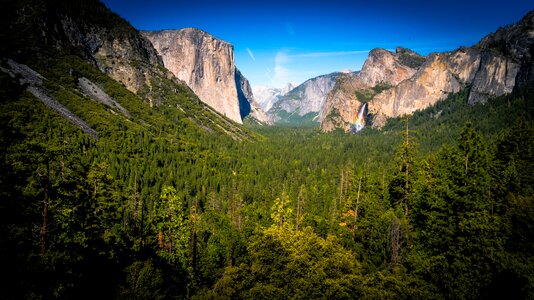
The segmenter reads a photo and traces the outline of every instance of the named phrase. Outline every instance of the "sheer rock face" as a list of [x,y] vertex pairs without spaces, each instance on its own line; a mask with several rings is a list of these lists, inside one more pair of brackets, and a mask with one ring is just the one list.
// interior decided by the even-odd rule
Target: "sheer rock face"
[[380,127],[384,125],[387,118],[412,113],[417,110],[423,109],[447,97],[448,93],[454,93],[471,86],[468,100],[470,104],[483,103],[490,97],[498,96],[511,93],[515,85],[515,79],[521,66],[509,58],[491,52],[468,48],[461,48],[455,51],[439,54],[431,54],[414,76],[400,83],[391,89],[378,94],[369,104],[369,112],[375,115],[374,125]]
[[512,59],[500,55],[496,55],[490,52],[482,52],[480,55],[480,62],[479,69],[476,73],[474,80],[471,83],[471,89],[468,100],[470,104],[480,103],[485,103],[489,97],[498,96],[511,93],[516,85],[516,78],[520,70],[520,64]]
[[516,78],[516,87],[521,88],[534,85],[534,11],[530,11],[523,19],[511,26],[506,26],[483,38],[474,48],[478,49],[489,50],[511,58],[515,61],[520,63],[521,66]]
[[[418,66],[423,57],[412,51],[404,48],[397,48],[396,54],[384,49],[372,49],[360,72],[356,74],[345,74],[339,77],[334,88],[328,95],[324,106],[319,116],[322,131],[331,131],[337,128],[340,128],[347,132],[350,130],[350,124],[361,107],[369,99],[363,99],[362,95],[374,96],[377,93],[372,89],[378,85],[387,86],[393,86],[413,76],[417,70],[411,66]],[[358,97],[357,91],[361,92]]]
[[[410,113],[416,110],[424,108],[445,97],[450,92],[459,92],[462,86],[459,81],[457,76],[455,76],[449,70],[446,56],[439,54],[430,54],[425,63],[416,73],[413,77],[403,81],[398,85],[375,96],[369,104],[369,112],[375,115],[374,125],[379,126],[383,125],[385,121],[385,117],[391,117]],[[465,76],[472,77],[470,74],[466,73]]]
[[367,85],[359,78],[358,74],[351,73],[353,74],[343,74],[338,77],[334,87],[328,95],[327,99],[321,112],[319,115],[319,120],[321,123],[321,129],[324,131],[331,131],[337,128],[341,128],[347,132],[350,130],[350,121],[354,119],[360,108],[363,104],[358,99],[354,91],[367,88]]
[[310,113],[320,113],[326,100],[328,94],[334,87],[336,80],[341,73],[336,73],[338,72],[320,76],[310,79],[283,95],[273,106],[269,112],[274,121],[282,120],[279,114],[282,110],[286,114],[296,114],[299,116],[304,116]]
[[[421,65],[422,57],[407,49],[398,48],[395,55],[383,49],[372,50],[359,75],[344,83],[335,84],[341,91],[335,88],[329,96],[321,117],[321,127],[325,132],[338,128],[349,129],[348,124],[352,115],[364,102],[369,101],[368,110],[373,116],[373,126],[382,127],[388,118],[412,113],[432,105],[438,101],[446,98],[448,94],[457,92],[465,88],[471,89],[468,98],[469,104],[484,103],[490,98],[511,93],[514,89],[534,84],[534,64],[533,60],[534,38],[534,11],[528,14],[515,25],[502,28],[484,38],[476,45],[470,48],[463,47],[451,52],[429,54]],[[367,91],[378,83],[389,83],[392,87],[375,94],[369,94],[372,99],[358,99],[358,92]]]
[[217,111],[238,123],[242,123],[239,104],[238,93],[235,80],[236,72],[233,49],[232,45],[198,29],[187,28],[179,30],[167,30],[152,32],[142,32],[152,43],[162,58],[165,66],[178,78],[186,83],[202,101],[212,107]]
[[252,89],[248,80],[244,77],[240,71],[236,67],[235,75],[235,79],[239,101],[240,114],[242,118],[249,115],[258,121],[264,124],[272,124],[270,117],[262,110],[260,106],[255,99]]

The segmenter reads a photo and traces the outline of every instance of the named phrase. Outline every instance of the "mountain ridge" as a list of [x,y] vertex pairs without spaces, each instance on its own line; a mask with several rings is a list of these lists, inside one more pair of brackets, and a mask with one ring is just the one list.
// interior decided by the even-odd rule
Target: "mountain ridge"
[[[268,112],[274,122],[284,123],[299,123],[301,119],[316,122],[315,117],[321,113],[325,101],[328,94],[332,89],[337,78],[342,73],[337,72],[327,74],[318,76],[309,79],[297,86],[278,98],[271,108]],[[294,119],[289,122],[289,117]]]
[[[178,122],[186,123],[203,131],[224,133],[240,140],[247,139],[245,131],[228,121],[221,115],[200,104],[196,94],[164,67],[162,59],[149,41],[126,21],[107,9],[100,1],[93,0],[77,3],[58,1],[48,1],[24,0],[3,2],[1,8],[5,15],[2,21],[8,23],[10,31],[2,31],[2,36],[7,42],[0,45],[0,58],[4,61],[11,59],[20,64],[24,64],[38,72],[46,71],[50,84],[61,86],[65,90],[84,93],[83,77],[87,77],[86,67],[80,60],[85,61],[105,75],[120,83],[126,89],[135,95],[138,101],[154,109],[173,104],[178,114],[183,114]],[[111,95],[108,103],[118,103],[114,107],[120,110],[122,103]],[[91,78],[87,78],[96,86],[101,83]],[[72,65],[65,64],[72,57]],[[89,122],[90,127],[98,126]]]
[[[365,102],[369,102],[368,109],[375,127],[382,127],[389,118],[411,113],[429,106],[447,97],[448,94],[456,93],[463,89],[469,89],[468,103],[473,104],[486,102],[488,98],[509,94],[517,87],[525,86],[534,83],[534,65],[530,59],[534,43],[534,12],[530,12],[515,24],[498,30],[494,33],[489,34],[473,47],[461,47],[450,52],[432,53],[424,58],[405,48],[398,47],[395,54],[383,49],[375,49],[371,51],[359,75],[337,85],[338,89],[332,91],[320,117],[322,131],[330,131],[340,127],[347,133],[350,129],[350,123],[356,113]],[[378,93],[370,91],[379,84],[391,85]],[[415,64],[411,60],[403,61],[399,59],[407,54],[414,60]]]

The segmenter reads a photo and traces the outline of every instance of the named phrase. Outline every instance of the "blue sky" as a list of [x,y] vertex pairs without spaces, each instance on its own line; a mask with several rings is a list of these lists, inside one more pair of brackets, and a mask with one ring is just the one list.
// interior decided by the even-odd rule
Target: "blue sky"
[[407,47],[425,55],[431,52],[453,50],[461,46],[470,46],[499,27],[516,22],[530,10],[534,9],[534,0],[480,1],[459,0],[439,1],[392,1],[388,0],[348,1],[341,0],[311,1],[235,1],[231,0],[209,1],[196,0],[178,1],[154,0],[150,1],[130,0],[102,0],[106,5],[140,30],[178,29],[188,27],[198,28],[234,45],[236,65],[254,86],[260,85],[281,87],[288,82],[299,84],[312,77],[346,69],[359,70],[366,58],[369,50],[379,47],[393,50],[397,46]]

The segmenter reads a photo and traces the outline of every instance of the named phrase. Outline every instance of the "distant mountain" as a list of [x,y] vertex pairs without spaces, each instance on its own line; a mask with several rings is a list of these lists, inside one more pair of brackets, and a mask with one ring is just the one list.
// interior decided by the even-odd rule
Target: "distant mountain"
[[265,112],[269,111],[276,102],[283,96],[294,88],[294,84],[288,83],[282,88],[278,88],[263,86],[259,86],[253,87],[253,92],[260,106]]
[[272,122],[269,116],[261,109],[260,105],[256,101],[252,89],[248,80],[244,77],[240,71],[236,67],[235,76],[235,81],[238,95],[240,111],[241,117],[244,118],[248,116],[261,124],[270,125]]
[[508,94],[516,88],[532,85],[534,81],[534,65],[532,61],[534,45],[534,12],[530,12],[516,24],[502,28],[484,38],[476,45],[470,48],[462,47],[451,52],[433,53],[425,57],[403,48],[397,48],[395,54],[383,49],[372,50],[358,75],[340,77],[335,87],[330,94],[320,117],[322,131],[330,131],[338,127],[349,132],[352,121],[364,103],[368,103],[368,111],[373,120],[373,126],[382,127],[388,118],[412,113],[430,106],[452,93],[467,89],[469,90],[468,100],[470,104],[485,103],[488,98]]
[[268,112],[274,122],[285,123],[317,122],[316,118],[322,109],[324,103],[328,94],[334,86],[337,78],[341,73],[338,72],[316,77],[308,80],[290,91],[284,95],[279,97]]

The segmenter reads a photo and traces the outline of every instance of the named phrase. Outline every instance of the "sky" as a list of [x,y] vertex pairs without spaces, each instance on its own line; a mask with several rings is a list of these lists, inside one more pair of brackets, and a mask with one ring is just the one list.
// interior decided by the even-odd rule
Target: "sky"
[[383,48],[393,51],[398,46],[409,48],[423,55],[433,52],[451,51],[461,46],[471,46],[499,27],[517,22],[529,11],[534,9],[534,0],[508,0],[494,1],[468,0],[428,1],[375,0],[281,1],[190,0],[184,1],[154,0],[149,1],[133,0],[103,0],[106,6],[127,20],[138,30],[179,29],[189,27],[198,28],[234,45],[234,52],[236,65],[253,86],[282,87],[288,83],[299,84],[310,78],[337,71],[361,69],[369,51],[374,48]]

